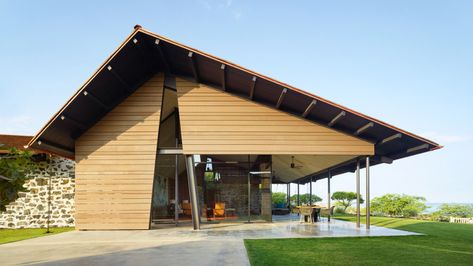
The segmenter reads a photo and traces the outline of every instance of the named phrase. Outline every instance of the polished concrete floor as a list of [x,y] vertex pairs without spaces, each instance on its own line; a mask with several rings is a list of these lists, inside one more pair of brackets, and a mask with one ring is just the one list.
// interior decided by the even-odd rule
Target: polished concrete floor
[[55,265],[188,265],[194,266],[203,265],[249,265],[242,239],[285,238],[344,237],[413,235],[416,233],[378,227],[356,229],[353,223],[334,220],[330,222],[324,220],[315,224],[302,224],[297,221],[297,217],[279,217],[272,223],[237,223],[203,224],[201,230],[195,232],[188,226],[169,227],[155,230],[131,231],[76,231],[0,245],[0,265],[32,264]]

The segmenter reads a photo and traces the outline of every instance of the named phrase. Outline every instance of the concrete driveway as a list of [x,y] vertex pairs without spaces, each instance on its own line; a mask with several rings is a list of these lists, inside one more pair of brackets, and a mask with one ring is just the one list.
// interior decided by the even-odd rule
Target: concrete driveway
[[376,236],[411,235],[416,233],[378,227],[373,227],[369,230],[355,228],[354,224],[340,221],[324,222],[313,224],[300,224],[294,221],[254,224],[229,224],[203,225],[201,231],[194,231],[187,227],[171,227],[163,229],[136,231],[76,231],[0,245],[0,265],[32,264],[49,265],[134,265],[184,265],[189,266],[212,265],[249,265],[247,254],[242,239],[281,238],[342,237],[359,236]]

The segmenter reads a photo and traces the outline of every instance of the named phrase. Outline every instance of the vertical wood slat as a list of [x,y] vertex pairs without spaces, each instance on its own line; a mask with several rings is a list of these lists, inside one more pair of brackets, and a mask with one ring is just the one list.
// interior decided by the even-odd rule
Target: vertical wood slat
[[374,144],[365,141],[275,109],[230,94],[217,89],[180,78],[176,78],[176,83],[181,124],[181,131],[183,142],[183,149],[185,154],[301,154],[324,155],[372,155],[374,151]]
[[81,230],[126,229],[148,229],[149,225],[155,162],[164,80],[164,75],[160,73],[153,77],[135,92],[110,112],[76,141],[76,228]]

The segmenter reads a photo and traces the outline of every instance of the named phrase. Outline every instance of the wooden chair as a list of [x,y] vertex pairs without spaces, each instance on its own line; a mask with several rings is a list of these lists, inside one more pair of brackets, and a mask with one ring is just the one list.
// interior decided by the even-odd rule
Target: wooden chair
[[321,211],[320,215],[323,216],[333,216],[333,213],[335,206],[331,206],[330,209],[326,208],[326,207],[321,209]]
[[191,204],[189,203],[184,203],[183,201],[182,206],[182,210],[183,214],[187,216],[191,216],[192,214],[191,208]]
[[302,206],[301,208],[300,206],[300,221],[301,223],[306,221],[306,217],[307,217],[307,221],[310,221],[308,222],[313,223],[313,219],[312,214],[313,216],[313,211],[311,207],[306,207]]
[[225,203],[221,202],[216,202],[215,204],[215,208],[213,210],[213,217],[214,219],[218,216],[227,218],[226,217],[225,206]]

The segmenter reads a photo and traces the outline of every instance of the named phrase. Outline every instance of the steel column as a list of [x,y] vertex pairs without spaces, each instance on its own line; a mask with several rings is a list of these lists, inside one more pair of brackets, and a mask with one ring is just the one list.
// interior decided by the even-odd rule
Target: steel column
[[195,176],[194,160],[193,155],[186,155],[186,162],[188,178],[189,193],[191,204],[191,209],[193,226],[194,230],[199,230],[200,228],[200,220],[198,208],[197,195],[196,181]]
[[251,200],[251,172],[250,174],[251,168],[250,155],[248,155],[248,185],[248,199],[247,214],[248,218],[247,222],[250,223],[251,221],[251,214],[250,210]]
[[291,205],[290,192],[290,183],[287,183],[287,205],[289,209]]
[[297,206],[300,206],[300,184],[298,180],[297,187]]
[[180,155],[175,155],[175,198],[175,204],[174,208],[175,214],[175,221],[176,225],[178,225],[179,215],[179,180],[178,164],[179,160],[178,156]]
[[368,157],[366,157],[366,205],[365,203],[366,211],[366,229],[370,229],[370,158]]
[[360,228],[360,163],[359,159],[357,159],[356,166],[356,192],[357,196],[356,203],[356,227],[359,228]]
[[327,203],[328,211],[328,220],[330,223],[331,217],[331,191],[330,184],[331,176],[331,172],[329,169],[328,174],[328,205]]
[[309,202],[311,206],[312,204],[312,178],[311,176],[310,183],[310,187]]

